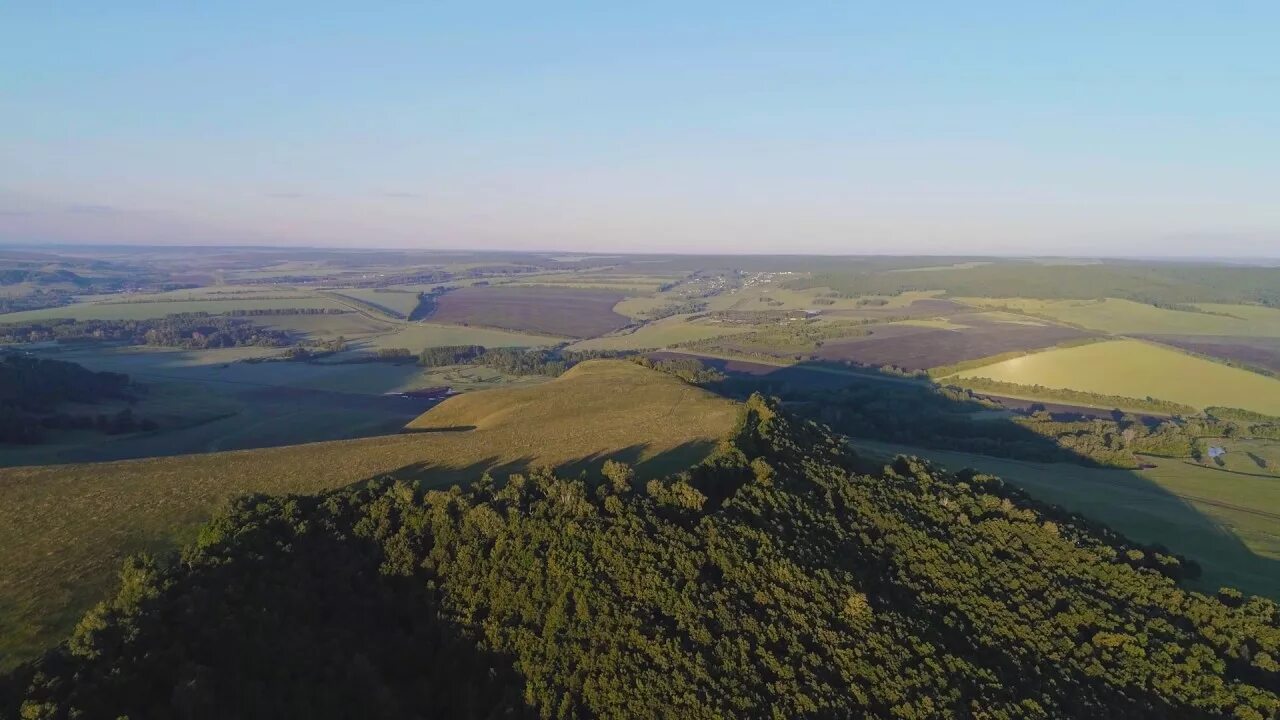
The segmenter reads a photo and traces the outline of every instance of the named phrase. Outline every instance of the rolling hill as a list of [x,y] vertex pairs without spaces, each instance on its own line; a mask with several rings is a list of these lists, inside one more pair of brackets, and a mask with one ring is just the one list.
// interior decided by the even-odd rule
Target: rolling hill
[[139,550],[166,552],[193,538],[200,524],[229,499],[248,493],[317,493],[387,474],[435,487],[476,478],[486,471],[502,474],[537,466],[554,466],[573,474],[612,457],[631,463],[642,477],[655,477],[694,463],[733,429],[738,413],[737,405],[666,375],[623,361],[584,362],[558,379],[535,387],[486,391],[453,397],[412,422],[409,434],[251,450],[99,463],[0,469],[0,668],[31,656],[67,632],[82,612],[105,594],[123,557]]
[[[242,498],[204,527],[175,566],[134,558],[122,569],[120,592],[90,610],[65,644],[0,679],[0,714],[26,717],[601,718],[663,717],[1092,718],[1274,718],[1280,710],[1280,607],[1228,588],[1207,596],[1177,584],[1192,569],[1158,547],[1137,545],[1103,527],[1035,501],[993,476],[946,472],[905,456],[875,471],[823,427],[798,421],[758,394],[749,399],[738,430],[692,471],[639,484],[614,465],[584,479],[537,471],[501,486],[481,481],[457,491],[424,491],[387,479],[313,496]],[[448,410],[491,429],[509,424],[501,410],[477,400]],[[614,369],[600,366],[569,380],[578,381]]]

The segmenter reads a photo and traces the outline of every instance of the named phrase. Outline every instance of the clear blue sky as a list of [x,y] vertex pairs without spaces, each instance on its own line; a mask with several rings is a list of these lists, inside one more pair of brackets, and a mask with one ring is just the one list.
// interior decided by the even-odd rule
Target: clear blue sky
[[1277,255],[1280,244],[1280,2],[601,3],[326,3],[18,2],[0,3],[0,241],[226,243],[662,251],[1015,253]]

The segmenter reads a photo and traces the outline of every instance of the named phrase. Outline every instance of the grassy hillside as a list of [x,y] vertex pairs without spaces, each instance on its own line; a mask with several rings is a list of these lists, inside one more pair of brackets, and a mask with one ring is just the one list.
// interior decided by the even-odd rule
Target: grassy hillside
[[670,377],[624,361],[595,361],[582,364],[557,380],[529,388],[492,390],[452,398],[413,422],[416,429],[475,426],[474,431],[418,433],[255,450],[89,464],[0,469],[0,664],[7,665],[31,656],[65,633],[85,609],[101,598],[123,556],[142,549],[168,550],[190,539],[216,507],[243,493],[315,493],[386,473],[437,486],[479,476],[485,469],[507,472],[533,465],[566,466],[569,473],[614,456],[635,464],[640,475],[656,476],[693,462],[733,428],[737,406]]
[[[316,496],[245,498],[205,527],[177,565],[164,570],[142,558],[126,564],[117,596],[91,610],[68,641],[35,665],[0,678],[0,714],[25,717],[736,718],[1275,718],[1280,711],[1280,606],[1227,588],[1215,596],[1189,591],[1177,582],[1195,571],[1179,558],[1038,502],[995,477],[945,473],[913,458],[898,458],[876,474],[821,427],[793,421],[777,404],[752,396],[739,431],[707,463],[682,476],[634,483],[621,468],[582,479],[535,473],[499,488],[480,481],[459,492],[425,491],[385,480]],[[455,417],[497,423],[493,405],[476,402],[450,408]]]
[[1052,388],[1068,388],[1088,392],[1139,398],[1152,397],[1202,408],[1216,405],[1242,408],[1266,414],[1280,414],[1280,380],[1194,357],[1166,348],[1133,340],[1119,340],[1046,351],[960,372],[955,377],[980,377],[1026,385],[1041,385]]

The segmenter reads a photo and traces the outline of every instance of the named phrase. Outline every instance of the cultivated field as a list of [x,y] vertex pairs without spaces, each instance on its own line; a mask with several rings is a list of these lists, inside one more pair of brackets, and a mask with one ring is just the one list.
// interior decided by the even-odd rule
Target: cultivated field
[[1086,339],[1091,334],[1072,328],[1053,325],[1037,326],[989,320],[978,314],[952,316],[942,321],[914,321],[869,327],[869,336],[827,342],[816,352],[820,359],[836,361],[852,361],[873,366],[892,365],[913,370],[923,370],[1015,351],[1035,350],[1054,346],[1061,343]]
[[621,293],[605,290],[566,289],[532,286],[528,287],[496,287],[463,288],[446,293],[437,300],[437,308],[429,317],[434,322],[484,326],[566,337],[585,338],[604,334],[627,325],[631,320],[614,312],[613,307],[624,297]]
[[1046,464],[856,440],[852,444],[861,452],[875,456],[906,454],[924,456],[954,471],[968,467],[1000,477],[1019,486],[1038,499],[1063,506],[1109,526],[1141,542],[1162,544],[1201,563],[1204,577],[1195,585],[1209,593],[1227,585],[1280,600],[1280,483],[1273,479],[1226,472],[1175,459],[1148,458],[1157,467],[1140,471],[1092,469],[1064,463]]
[[1138,398],[1149,397],[1186,404],[1195,407],[1222,406],[1242,408],[1266,414],[1280,414],[1280,380],[1187,355],[1174,350],[1134,340],[1117,340],[1042,352],[960,372],[953,377],[984,377],[1000,381]]
[[1147,304],[1112,298],[1097,300],[1050,300],[1019,298],[963,298],[965,302],[984,307],[1003,307],[1111,334],[1154,334],[1280,337],[1280,310],[1247,305],[1197,304],[1204,312],[1192,312],[1162,308]]
[[427,432],[256,450],[92,464],[0,469],[0,664],[8,666],[29,657],[66,634],[82,612],[105,594],[124,555],[143,550],[165,552],[188,540],[216,506],[234,496],[250,492],[311,493],[386,474],[433,485],[472,480],[488,469],[501,474],[536,465],[571,465],[570,473],[616,456],[632,463],[643,478],[661,475],[694,462],[732,429],[739,412],[736,405],[673,378],[620,360],[585,362],[556,380],[533,387],[470,394],[451,399],[413,423],[417,427],[476,427],[473,431]]
[[1139,337],[1207,356],[1273,372],[1280,373],[1280,338],[1216,336],[1145,335]]

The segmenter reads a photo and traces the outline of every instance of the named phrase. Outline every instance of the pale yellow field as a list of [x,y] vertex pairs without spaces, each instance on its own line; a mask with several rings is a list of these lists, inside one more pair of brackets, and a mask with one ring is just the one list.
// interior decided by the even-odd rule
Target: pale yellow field
[[982,307],[1004,307],[1103,332],[1121,334],[1163,334],[1280,337],[1280,310],[1244,305],[1200,304],[1201,308],[1213,314],[1169,310],[1131,301],[1112,298],[1101,300],[1051,300],[1016,298],[958,298],[962,302]]
[[1199,407],[1218,406],[1242,408],[1268,414],[1280,414],[1280,380],[1223,365],[1151,344],[1132,340],[1115,340],[1037,353],[957,373],[954,377],[984,377],[1000,381],[1138,398],[1151,397]]

